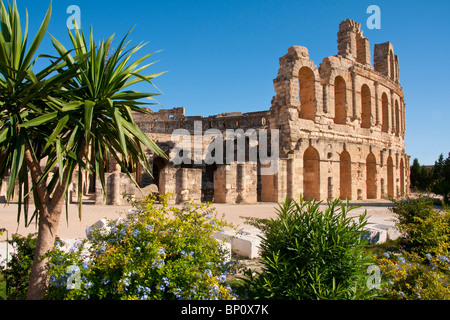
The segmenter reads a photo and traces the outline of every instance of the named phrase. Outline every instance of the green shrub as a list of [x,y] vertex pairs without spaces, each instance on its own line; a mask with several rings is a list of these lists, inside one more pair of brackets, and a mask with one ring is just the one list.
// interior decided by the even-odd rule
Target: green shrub
[[235,298],[226,281],[229,266],[225,259],[225,251],[212,236],[213,232],[218,231],[229,224],[217,218],[217,213],[207,204],[196,205],[192,203],[181,208],[167,206],[166,197],[161,197],[162,205],[155,204],[153,195],[143,201],[133,203],[138,212],[121,221],[108,221],[109,230],[95,228],[91,231],[88,237],[66,253],[58,249],[51,254],[49,288],[48,299],[155,299],[159,300],[174,299],[231,299]]
[[0,272],[5,283],[6,291],[6,298],[9,300],[23,300],[26,298],[30,275],[36,244],[37,234],[30,234],[25,237],[14,233],[11,240],[7,242],[15,247],[14,252],[8,260],[8,262],[4,268],[0,268]]
[[313,201],[304,201],[301,197],[299,202],[289,199],[279,206],[277,218],[268,220],[254,219],[249,219],[249,223],[262,229],[264,233],[261,244],[261,255],[264,266],[263,271],[255,274],[248,272],[244,280],[250,298],[277,299],[361,299],[368,298],[375,294],[375,290],[370,291],[366,284],[368,279],[367,268],[373,261],[373,256],[366,250],[366,242],[361,239],[363,228],[368,224],[366,213],[355,219],[347,216],[352,208],[338,200],[328,203],[328,207],[324,211],[320,211],[320,203]]
[[378,263],[382,276],[384,297],[391,300],[403,299],[408,300],[422,299],[427,300],[450,300],[450,289],[449,285],[450,275],[450,261],[448,257],[448,245],[450,230],[450,216],[448,208],[444,207],[444,211],[435,209],[433,199],[420,196],[418,199],[394,200],[392,211],[396,214],[397,220],[396,225],[403,235],[399,240],[401,250],[387,250],[378,254]]
[[448,254],[448,250],[450,238],[450,211],[446,208],[439,210],[435,209],[434,204],[432,199],[424,197],[417,199],[407,199],[403,201],[394,200],[394,206],[392,209],[397,218],[397,226],[399,230],[403,235],[402,243],[407,251],[415,252],[423,256],[425,254],[430,253],[438,256],[442,255],[444,256]]

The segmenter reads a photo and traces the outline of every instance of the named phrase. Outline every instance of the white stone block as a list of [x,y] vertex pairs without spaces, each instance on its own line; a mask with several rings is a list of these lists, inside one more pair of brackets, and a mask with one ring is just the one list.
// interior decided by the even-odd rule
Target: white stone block
[[380,224],[373,226],[374,228],[384,230],[387,232],[387,239],[390,240],[394,240],[398,239],[400,235],[399,231],[395,226]]
[[236,233],[233,231],[223,231],[219,232],[215,232],[213,235],[213,238],[224,242],[228,242],[231,244],[234,237]]
[[387,238],[387,231],[383,229],[381,229],[369,227],[370,228],[366,228],[366,232],[361,238],[368,241],[373,244],[380,244],[386,242]]
[[232,248],[233,252],[240,256],[252,259],[259,257],[259,248],[261,240],[261,239],[258,238],[254,236],[240,236],[238,237],[234,237],[232,243]]

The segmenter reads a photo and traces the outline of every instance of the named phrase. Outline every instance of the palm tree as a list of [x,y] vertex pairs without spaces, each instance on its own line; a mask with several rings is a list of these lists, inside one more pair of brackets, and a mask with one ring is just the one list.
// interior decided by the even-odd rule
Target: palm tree
[[[143,45],[138,46],[126,51],[125,36],[114,53],[109,54],[113,37],[96,45],[91,29],[89,45],[81,29],[76,29],[75,34],[69,32],[74,48],[68,51],[53,37],[53,43],[60,57],[43,56],[51,59],[49,66],[36,74],[32,71],[36,52],[45,34],[51,15],[51,2],[43,22],[29,48],[27,48],[28,22],[23,35],[16,3],[12,7],[1,4],[0,67],[0,177],[10,175],[7,191],[7,202],[13,198],[15,184],[19,185],[19,198],[18,220],[23,209],[26,223],[34,218],[38,218],[38,236],[27,299],[43,299],[47,288],[47,273],[45,256],[53,247],[57,230],[74,172],[78,171],[78,195],[81,200],[81,185],[84,172],[94,173],[105,187],[104,168],[111,155],[134,182],[133,176],[129,169],[140,165],[147,169],[148,165],[144,149],[149,149],[161,156],[166,156],[142,131],[133,121],[133,112],[142,113],[147,112],[140,99],[154,99],[155,93],[145,93],[128,90],[131,85],[144,81],[151,85],[151,80],[161,74],[140,74],[152,64],[141,66],[142,62],[151,56],[151,53],[134,61],[132,57]],[[30,219],[28,212],[28,202],[33,195],[36,209]],[[81,219],[81,201],[79,201],[79,210]]]

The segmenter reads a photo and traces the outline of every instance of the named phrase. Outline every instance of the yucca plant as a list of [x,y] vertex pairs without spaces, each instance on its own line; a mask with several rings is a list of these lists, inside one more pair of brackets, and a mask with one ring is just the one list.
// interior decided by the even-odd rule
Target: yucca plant
[[151,65],[140,66],[151,54],[132,61],[133,56],[143,45],[125,51],[126,43],[123,39],[115,51],[111,52],[112,37],[96,45],[92,32],[88,44],[81,29],[77,28],[74,35],[69,31],[74,48],[68,51],[53,37],[53,42],[59,57],[42,56],[51,59],[48,66],[36,74],[32,71],[36,52],[46,32],[51,17],[51,2],[43,22],[29,48],[27,48],[28,34],[28,23],[22,35],[19,13],[15,1],[12,6],[1,6],[0,67],[0,177],[10,176],[7,192],[7,201],[13,198],[15,185],[19,185],[19,220],[22,206],[27,224],[30,220],[28,213],[28,200],[33,195],[37,210],[30,216],[38,219],[38,237],[27,298],[32,299],[42,299],[47,288],[47,259],[41,258],[52,249],[69,187],[74,171],[78,170],[79,197],[80,201],[82,177],[85,172],[95,173],[104,186],[104,168],[111,154],[128,175],[133,178],[129,168],[135,168],[139,162],[144,168],[148,168],[144,150],[148,148],[159,155],[166,156],[133,122],[132,112],[149,112],[141,107],[143,98],[153,99],[154,93],[143,93],[124,89],[143,80],[151,84],[151,80],[160,74],[141,75],[143,71]]

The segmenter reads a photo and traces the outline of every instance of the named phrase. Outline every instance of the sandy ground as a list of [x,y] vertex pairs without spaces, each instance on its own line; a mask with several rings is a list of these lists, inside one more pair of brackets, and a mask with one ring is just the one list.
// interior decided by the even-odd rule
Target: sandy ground
[[[81,221],[78,216],[78,209],[76,204],[69,205],[69,212],[67,221],[64,211],[58,230],[57,235],[69,245],[79,239],[85,238],[85,230],[99,220],[104,219],[114,220],[120,217],[125,217],[131,206],[96,206],[92,204],[84,203]],[[219,214],[223,214],[224,219],[240,229],[252,229],[255,227],[245,224],[243,217],[276,218],[277,203],[259,203],[257,204],[243,204],[239,205],[229,204],[213,204]],[[23,214],[19,224],[17,221],[17,204],[11,204],[7,206],[2,204],[0,207],[0,229],[6,228],[7,232],[0,236],[0,266],[4,266],[7,260],[7,256],[11,256],[14,250],[12,246],[7,244],[6,239],[11,239],[11,235],[15,233],[25,235],[37,232],[37,224],[33,222],[25,228]],[[369,222],[374,224],[395,225],[393,213],[389,209],[393,203],[383,200],[371,201],[354,201],[349,204],[361,206],[350,211],[349,215],[355,217],[363,213],[367,209]],[[34,207],[30,206],[30,212],[33,212]],[[326,204],[322,204],[323,208],[325,209]]]
[[[104,218],[112,220],[121,217],[125,217],[130,206],[96,206],[92,204],[83,203],[82,218],[79,220],[77,205],[73,204],[69,205],[68,221],[64,212],[60,223],[57,234],[61,239],[76,239],[85,237],[85,230],[90,226],[99,220]],[[276,203],[260,203],[256,204],[244,204],[240,205],[230,204],[213,204],[219,214],[224,214],[224,219],[241,229],[254,228],[244,223],[243,217],[252,217],[267,218],[276,217]],[[370,223],[394,225],[392,212],[388,209],[391,205],[390,201],[378,200],[373,202],[365,201],[354,201],[349,204],[361,206],[360,208],[354,209],[350,212],[350,216],[356,216],[362,213],[367,209]],[[26,228],[24,224],[23,213],[19,224],[17,221],[17,204],[11,204],[7,206],[3,205],[0,206],[0,228],[6,228],[9,235],[16,233],[23,235],[31,233],[37,232],[37,226],[34,221]],[[6,233],[0,237],[0,242],[6,240]],[[33,212],[34,207],[30,206],[30,212]]]

